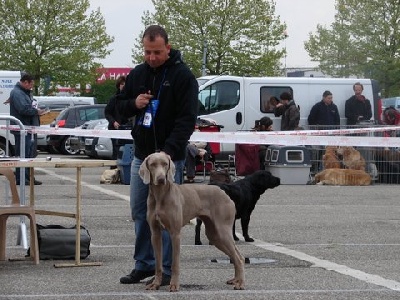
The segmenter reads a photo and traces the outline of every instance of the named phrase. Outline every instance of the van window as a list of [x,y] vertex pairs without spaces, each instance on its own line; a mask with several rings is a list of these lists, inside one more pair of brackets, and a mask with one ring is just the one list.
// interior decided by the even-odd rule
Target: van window
[[260,111],[264,113],[273,113],[274,111],[275,106],[279,100],[279,98],[280,94],[284,92],[288,92],[294,97],[292,88],[288,87],[280,86],[263,86],[260,90]]
[[198,99],[199,101],[199,115],[206,115],[211,113],[218,112],[231,109],[238,105],[240,97],[240,86],[238,82],[232,81],[222,81],[209,86],[205,89],[200,91]]

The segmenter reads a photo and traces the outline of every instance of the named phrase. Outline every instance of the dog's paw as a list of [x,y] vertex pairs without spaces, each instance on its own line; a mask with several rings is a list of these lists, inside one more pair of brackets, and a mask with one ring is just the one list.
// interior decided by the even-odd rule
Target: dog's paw
[[169,289],[170,292],[178,292],[179,290],[179,285],[175,284],[170,284]]
[[160,286],[160,284],[155,284],[153,281],[153,283],[146,285],[146,290],[158,290]]
[[235,241],[239,241],[239,238],[235,235],[233,235],[233,237]]
[[248,236],[243,238],[246,240],[244,241],[249,242],[254,242],[254,239]]
[[202,242],[199,240],[195,240],[195,245],[202,245]]
[[234,290],[244,290],[244,281],[242,280],[238,280],[235,278],[231,279],[226,282],[228,285],[234,285]]

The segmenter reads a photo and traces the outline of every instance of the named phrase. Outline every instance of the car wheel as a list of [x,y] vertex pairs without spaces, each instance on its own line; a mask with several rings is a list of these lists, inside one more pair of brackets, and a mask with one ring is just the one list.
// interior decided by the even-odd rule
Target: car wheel
[[70,137],[68,136],[62,141],[60,149],[61,153],[67,155],[78,155],[80,153],[80,149],[75,149],[71,148],[70,141]]
[[[6,154],[6,142],[4,140],[0,139],[0,156],[5,156]],[[13,156],[14,154],[14,150],[12,146],[10,146],[9,151],[9,156]]]

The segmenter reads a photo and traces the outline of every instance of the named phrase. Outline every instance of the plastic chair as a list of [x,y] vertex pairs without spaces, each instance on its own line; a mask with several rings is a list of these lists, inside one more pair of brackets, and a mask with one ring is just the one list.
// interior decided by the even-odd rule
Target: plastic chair
[[[215,169],[215,163],[216,157],[220,152],[220,143],[214,142],[209,142],[208,145],[209,145],[208,149],[212,150],[208,152],[208,159],[201,159],[199,156],[198,158],[196,166],[196,172],[203,172],[203,181],[204,181],[206,177],[206,173],[211,171],[211,170]],[[220,130],[223,126],[219,125],[208,125],[204,126],[198,126],[199,131],[204,132],[219,132]]]
[[6,247],[6,223],[9,216],[15,216],[22,215],[27,216],[30,220],[30,257],[34,262],[35,264],[39,264],[39,254],[37,232],[36,226],[35,211],[34,207],[32,206],[21,205],[17,190],[15,176],[13,170],[10,168],[0,168],[0,174],[4,174],[9,181],[12,199],[11,204],[7,205],[0,205],[0,261],[5,261]]

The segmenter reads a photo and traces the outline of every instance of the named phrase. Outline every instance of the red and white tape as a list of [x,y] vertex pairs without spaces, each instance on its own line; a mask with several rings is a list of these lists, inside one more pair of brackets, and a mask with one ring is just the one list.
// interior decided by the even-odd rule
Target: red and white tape
[[[379,127],[348,129],[324,130],[279,131],[263,132],[248,131],[236,132],[194,132],[189,140],[194,141],[201,141],[221,143],[246,144],[269,144],[292,145],[325,145],[348,146],[385,147],[400,147],[400,138],[396,137],[375,136],[381,135],[385,132],[392,132],[400,130],[400,126],[388,126],[386,127]],[[88,137],[104,137],[122,139],[132,139],[130,130],[95,130],[75,128],[74,129],[58,128],[28,127],[25,129],[34,133],[48,135],[66,135]],[[9,130],[20,130],[18,126],[0,126],[0,129]]]

